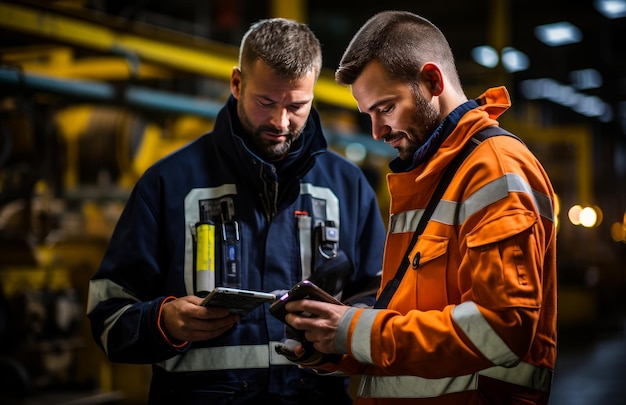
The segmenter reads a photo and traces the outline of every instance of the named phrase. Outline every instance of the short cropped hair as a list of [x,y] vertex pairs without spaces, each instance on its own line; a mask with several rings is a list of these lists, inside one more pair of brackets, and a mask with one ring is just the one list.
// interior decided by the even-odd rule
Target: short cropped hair
[[258,21],[252,25],[242,38],[239,54],[239,66],[244,75],[246,69],[250,68],[255,61],[261,60],[280,76],[291,80],[300,78],[313,71],[317,80],[322,68],[322,55],[320,42],[310,28],[305,24],[283,18],[272,18]]
[[373,16],[362,26],[352,39],[343,55],[338,68],[335,73],[335,78],[338,83],[345,85],[350,85],[354,83],[370,61],[377,59],[382,65],[390,78],[410,83],[416,83],[421,67],[427,62],[433,62],[439,65],[452,86],[460,90],[461,86],[452,51],[444,35],[434,24],[422,17],[406,11],[384,11]]

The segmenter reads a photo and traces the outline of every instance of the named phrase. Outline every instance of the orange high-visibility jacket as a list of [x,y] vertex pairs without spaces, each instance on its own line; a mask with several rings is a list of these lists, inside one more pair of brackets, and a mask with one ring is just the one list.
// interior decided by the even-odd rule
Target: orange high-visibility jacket
[[[386,310],[351,308],[342,319],[335,341],[336,348],[347,355],[330,370],[363,375],[355,404],[422,404],[547,403],[556,356],[556,249],[554,211],[554,192],[544,169],[523,143],[509,136],[494,136],[482,142],[460,167],[410,255],[410,263],[419,251],[419,266],[407,271]],[[504,87],[490,89],[479,98],[479,107],[464,114],[453,131],[429,160],[409,172],[388,174],[390,198],[390,221],[384,257],[382,287],[394,276],[422,214],[446,166],[476,132],[490,125],[498,125],[496,118],[510,107],[509,95]]]

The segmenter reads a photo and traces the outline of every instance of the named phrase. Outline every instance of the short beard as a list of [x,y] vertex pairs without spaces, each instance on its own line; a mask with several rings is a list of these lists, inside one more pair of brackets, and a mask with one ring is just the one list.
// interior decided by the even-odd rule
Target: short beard
[[[269,140],[266,141],[262,139],[262,132],[270,132],[279,133],[275,128],[267,126],[255,127],[249,119],[241,101],[237,104],[238,115],[243,128],[249,135],[249,138],[252,143],[249,147],[262,158],[268,162],[281,160],[288,154],[294,141],[296,141],[301,135],[303,128],[296,131],[287,131],[280,134],[285,136],[285,142],[276,142]],[[242,95],[243,98],[243,90]]]
[[276,142],[269,140],[263,140],[261,134],[264,132],[276,132],[275,129],[268,127],[257,127],[252,135],[252,140],[261,156],[267,161],[275,161],[283,159],[289,152],[293,144],[300,136],[302,132],[302,129],[296,132],[289,131],[280,135],[286,136],[284,142]]

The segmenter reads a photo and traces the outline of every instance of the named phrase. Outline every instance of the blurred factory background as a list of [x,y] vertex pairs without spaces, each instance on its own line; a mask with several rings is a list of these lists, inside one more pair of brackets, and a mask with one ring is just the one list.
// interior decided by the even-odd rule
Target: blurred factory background
[[322,41],[325,68],[316,90],[316,106],[323,116],[331,147],[360,164],[378,191],[384,218],[387,204],[384,176],[395,151],[382,143],[373,142],[348,89],[334,84],[333,72],[352,35],[375,11],[402,8],[423,15],[440,27],[451,43],[468,97],[476,97],[488,87],[505,84],[513,97],[513,108],[503,116],[502,125],[520,136],[543,162],[559,195],[559,329],[561,345],[551,404],[624,404],[623,383],[626,379],[626,54],[623,43],[626,33],[626,2],[619,0],[526,0],[358,1],[358,5],[319,0],[219,0],[205,1],[181,0],[0,1],[0,374],[0,402],[21,404],[90,403],[145,403],[150,368],[109,363],[91,340],[85,315],[87,284],[98,265],[113,228],[134,182],[152,162],[210,129],[217,110],[229,94],[228,79],[237,58],[237,45],[248,26],[257,19],[280,16],[307,22]]

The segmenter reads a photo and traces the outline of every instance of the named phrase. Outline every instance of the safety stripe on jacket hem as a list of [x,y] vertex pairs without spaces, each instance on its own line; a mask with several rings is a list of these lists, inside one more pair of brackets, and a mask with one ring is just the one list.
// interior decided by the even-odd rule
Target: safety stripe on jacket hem
[[274,346],[280,342],[272,341],[265,345],[248,345],[234,346],[212,347],[191,349],[184,353],[159,363],[156,365],[169,372],[187,372],[213,370],[226,370],[260,368],[267,368],[272,365],[294,365],[285,357],[280,355],[274,350]]
[[545,392],[549,390],[551,384],[553,371],[522,362],[513,368],[494,367],[475,373],[461,376],[433,379],[414,376],[363,376],[357,392],[357,397],[372,398],[432,398],[454,393],[477,390],[479,383],[479,376],[484,376],[505,382],[510,383]]

